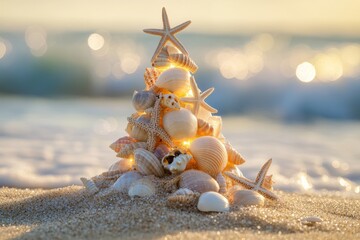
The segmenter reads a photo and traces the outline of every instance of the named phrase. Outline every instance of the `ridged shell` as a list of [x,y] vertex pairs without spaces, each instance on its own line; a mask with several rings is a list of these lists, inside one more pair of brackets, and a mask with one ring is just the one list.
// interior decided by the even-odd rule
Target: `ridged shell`
[[241,189],[241,187],[235,186],[229,190],[229,194],[228,194],[230,202],[235,205],[242,206],[253,206],[251,205],[259,206],[263,206],[265,201],[265,199],[262,195],[255,191],[246,189]]
[[148,197],[154,195],[156,192],[156,187],[154,183],[150,180],[146,178],[142,178],[131,184],[130,189],[129,187],[128,195],[131,197],[137,196],[142,197]]
[[200,170],[210,174],[210,175],[215,177],[219,173],[226,167],[227,163],[227,153],[225,148],[223,144],[219,140],[214,137],[208,136],[203,136],[205,137],[200,137],[194,140],[190,145],[189,150],[197,163],[199,171]]
[[130,185],[143,177],[139,172],[135,171],[131,171],[123,174],[122,174],[112,186],[112,189],[116,191],[123,192],[125,193],[128,192]]
[[201,193],[211,191],[219,192],[219,186],[215,179],[213,178],[209,175],[201,171],[197,170],[189,170],[184,172],[180,175],[180,179],[179,184],[180,188],[187,188],[195,192]]
[[170,62],[174,64],[175,66],[184,68],[192,73],[194,73],[197,71],[198,67],[195,63],[190,57],[185,55],[181,53],[176,53],[178,54],[171,54],[169,57]]
[[110,145],[109,147],[117,153],[119,152],[124,145],[136,142],[136,139],[132,138],[128,136],[123,136],[125,137],[120,138]]
[[139,148],[134,151],[134,156],[136,167],[137,170],[144,175],[154,175],[158,177],[160,177],[164,176],[164,171],[160,162],[154,154],[144,149],[140,148]]
[[156,68],[160,71],[163,71],[171,67],[171,63],[169,59],[167,58],[169,57],[158,56],[152,65],[152,66]]
[[134,166],[134,161],[133,161],[130,159],[123,158],[121,159],[110,166],[108,171],[114,171],[125,172],[131,170]]
[[145,70],[144,77],[144,81],[146,88],[146,90],[149,90],[155,83],[160,74],[160,71],[155,68],[146,68]]
[[136,142],[134,143],[128,144],[123,147],[117,155],[117,157],[126,158],[131,157],[129,156],[133,155],[135,149],[141,148],[145,148],[147,147],[147,143],[145,142]]
[[188,163],[192,158],[193,157],[189,154],[184,154],[174,155],[170,153],[171,154],[166,155],[162,160],[162,164],[164,168],[169,170],[170,172],[174,174],[179,173],[184,171]]
[[178,189],[178,190],[168,197],[167,202],[168,205],[172,207],[185,207],[193,205],[195,205],[197,201],[200,194],[199,193],[195,193],[189,189],[183,188]]
[[96,194],[99,190],[95,184],[91,179],[84,178],[80,178],[80,179],[88,192],[91,194]]
[[169,153],[170,151],[170,150],[165,144],[161,144],[157,146],[154,151],[154,155],[159,159],[159,161],[163,159],[163,157]]
[[226,143],[225,146],[227,153],[228,157],[228,161],[236,165],[240,165],[244,163],[245,161],[245,160],[241,155],[241,154],[234,149],[230,143]]
[[172,196],[179,195],[190,195],[195,193],[191,190],[186,188],[180,188],[172,194]]
[[197,134],[197,136],[213,136],[214,132],[214,130],[213,126],[204,120],[202,119],[197,119],[198,123]]
[[168,112],[169,113],[164,114],[163,119],[163,125],[164,129],[170,136],[174,141],[179,141],[195,137],[197,130],[197,120],[195,116],[188,110],[184,108],[181,108],[180,110]]
[[[138,141],[146,141],[148,137],[147,132],[142,129],[136,126],[132,126],[131,129],[131,131],[129,133],[130,136]],[[148,116],[147,115],[143,115],[136,119],[138,120],[135,121],[144,122],[150,122],[150,120]]]
[[223,194],[226,193],[227,189],[226,179],[224,177],[221,173],[219,173],[216,178],[216,180],[219,185],[220,189],[219,188],[219,193]]
[[216,192],[208,192],[201,194],[198,202],[197,207],[200,211],[205,212],[225,212],[229,211],[229,203],[227,199],[222,195]]
[[134,91],[132,102],[134,107],[138,112],[142,112],[149,108],[154,106],[156,99],[156,95],[151,91],[139,91],[141,92]]
[[166,89],[173,93],[179,97],[183,97],[189,91],[190,87],[190,76],[189,72],[183,69],[179,68],[170,68],[162,73],[158,78],[159,79],[155,82],[155,86]]

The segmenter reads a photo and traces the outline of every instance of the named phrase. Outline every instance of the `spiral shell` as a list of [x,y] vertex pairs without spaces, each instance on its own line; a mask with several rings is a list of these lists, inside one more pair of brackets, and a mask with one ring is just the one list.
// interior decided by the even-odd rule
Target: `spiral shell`
[[160,71],[155,68],[146,68],[145,70],[144,77],[144,81],[146,88],[146,90],[149,90],[155,83],[160,74]]
[[131,157],[129,156],[133,155],[134,150],[140,148],[145,148],[147,147],[147,143],[145,142],[136,142],[134,143],[128,144],[123,147],[117,155],[117,157],[126,158]]
[[183,153],[180,150],[176,149],[175,150],[169,153],[165,156],[164,156],[162,160],[162,164],[164,168],[169,170],[170,172],[174,174],[184,171],[188,163],[192,157],[191,155]]
[[189,170],[184,172],[180,175],[180,179],[179,184],[180,188],[187,188],[195,192],[201,193],[211,191],[219,192],[219,186],[215,179],[214,179],[209,175],[201,171],[197,170]]
[[142,178],[131,184],[130,189],[129,187],[128,195],[131,197],[137,196],[142,197],[148,197],[154,195],[156,192],[156,187],[154,183],[150,180],[146,178]]
[[119,152],[124,145],[136,142],[136,139],[132,138],[128,136],[123,136],[125,137],[120,138],[110,145],[109,147],[117,153]]
[[208,136],[203,136],[205,137],[200,137],[194,140],[190,145],[189,150],[197,163],[199,171],[200,170],[210,174],[210,175],[215,177],[219,173],[226,167],[227,163],[227,158],[228,158],[226,150],[223,144],[219,140],[214,137]]
[[213,126],[204,120],[202,119],[197,119],[198,123],[197,134],[197,136],[213,136],[214,132],[214,130]]
[[131,170],[134,166],[134,162],[132,160],[124,158],[121,159],[110,166],[108,171],[119,171],[120,173],[125,172]]
[[135,171],[132,171],[122,174],[112,186],[111,188],[115,191],[127,193],[125,192],[128,192],[129,188],[131,185],[131,184],[140,179],[143,177],[139,172]]
[[158,70],[160,71],[164,71],[165,70],[171,66],[171,63],[169,59],[169,54],[167,50],[168,48],[168,46],[164,46],[160,52],[159,54],[154,61],[152,65],[154,67]]
[[187,71],[181,68],[171,68],[160,74],[160,75],[155,83],[155,86],[159,88],[163,88],[173,93],[179,97],[183,97],[189,91],[190,87],[190,73]]
[[170,152],[170,150],[167,145],[163,144],[161,144],[157,146],[154,151],[154,155],[159,159],[159,161],[166,155]]
[[192,191],[189,189],[183,188],[181,188],[179,189],[167,198],[167,204],[172,207],[189,207],[195,205],[200,195],[199,193],[196,193]]
[[216,177],[216,181],[218,182],[220,189],[219,188],[219,193],[223,194],[226,193],[227,189],[227,185],[226,180],[222,174],[220,172]]
[[236,151],[232,146],[230,143],[226,143],[225,146],[227,153],[229,162],[234,164],[237,165],[243,164],[245,161],[245,160],[241,155],[241,154]]
[[95,184],[93,180],[85,178],[80,178],[80,179],[88,192],[91,194],[96,194],[99,190]]
[[229,190],[229,198],[230,202],[234,205],[243,206],[250,206],[254,205],[259,206],[263,206],[265,201],[265,199],[262,195],[255,191],[246,189],[242,189],[238,186],[235,186],[230,189]]
[[192,59],[188,56],[181,53],[177,53],[175,54],[171,54],[169,57],[170,62],[174,64],[175,66],[184,68],[194,74],[197,71],[198,67]]
[[229,211],[229,203],[227,199],[222,195],[216,192],[208,192],[201,194],[198,202],[197,207],[200,211],[205,212],[225,212]]
[[137,170],[144,175],[154,175],[158,177],[160,177],[164,176],[164,171],[162,167],[160,162],[154,154],[144,149],[140,148],[139,148],[134,151],[134,156],[136,167]]
[[197,129],[197,120],[195,116],[188,110],[184,108],[181,108],[180,110],[168,112],[169,113],[164,114],[163,119],[163,125],[164,129],[170,136],[174,141],[180,141],[184,139],[188,139],[193,137],[196,135]]
[[149,108],[154,106],[156,99],[156,95],[151,91],[143,91],[137,92],[139,91],[134,91],[132,102],[134,107],[138,112],[142,112]]

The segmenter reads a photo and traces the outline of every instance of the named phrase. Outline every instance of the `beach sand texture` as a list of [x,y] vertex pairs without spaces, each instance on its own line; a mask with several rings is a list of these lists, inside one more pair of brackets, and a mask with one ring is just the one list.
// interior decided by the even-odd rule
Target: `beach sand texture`
[[[246,239],[360,239],[360,198],[344,197],[339,195],[303,194],[276,192],[282,200],[278,202],[267,201],[265,206],[261,208],[250,207],[246,208],[234,207],[228,213],[202,213],[193,208],[185,209],[173,208],[166,205],[167,192],[148,198],[130,198],[127,194],[115,193],[102,197],[88,195],[81,186],[70,186],[68,187],[49,190],[4,188],[0,188],[0,239],[146,239]],[[311,226],[303,225],[299,219],[309,216],[318,216],[324,221]]]

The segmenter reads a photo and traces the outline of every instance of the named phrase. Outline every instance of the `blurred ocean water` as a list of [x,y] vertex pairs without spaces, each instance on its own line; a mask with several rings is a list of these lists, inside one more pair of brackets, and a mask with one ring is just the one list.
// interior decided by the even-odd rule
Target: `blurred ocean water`
[[[109,166],[117,160],[114,153],[108,146],[118,138],[125,135],[126,119],[133,111],[130,100],[97,98],[70,98],[56,99],[13,97],[1,97],[0,102],[0,186],[53,188],[75,184],[81,185],[79,177],[90,177],[107,170]],[[359,194],[360,190],[360,122],[354,121],[340,121],[320,120],[310,123],[289,123],[276,121],[265,117],[259,117],[255,115],[234,115],[223,117],[223,134],[248,161],[240,167],[243,173],[247,178],[254,178],[262,165],[268,158],[273,158],[273,163],[269,172],[274,175],[275,188],[287,191],[307,192],[336,191],[340,193]]]

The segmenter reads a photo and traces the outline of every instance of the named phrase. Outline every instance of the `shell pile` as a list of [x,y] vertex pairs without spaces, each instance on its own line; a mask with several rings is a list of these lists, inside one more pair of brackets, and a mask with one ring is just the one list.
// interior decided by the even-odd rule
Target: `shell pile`
[[[176,32],[170,31],[166,10],[163,9],[164,30],[146,29],[145,32],[156,35],[160,34],[162,38],[151,61],[151,65],[144,70],[144,88],[133,93],[132,104],[134,111],[128,119],[128,123],[125,129],[127,135],[120,138],[110,145],[120,159],[110,166],[108,171],[91,178],[80,178],[89,194],[98,195],[105,191],[120,194],[127,194],[132,197],[150,197],[158,194],[167,194],[167,205],[178,207],[191,206],[205,212],[213,211],[220,212],[229,211],[229,203],[235,206],[264,205],[265,197],[276,199],[272,192],[273,184],[271,176],[265,176],[271,162],[264,166],[254,182],[245,178],[238,167],[246,161],[241,154],[226,140],[222,133],[222,120],[220,116],[213,115],[218,111],[208,104],[206,98],[212,95],[214,88],[199,90],[194,75],[199,68],[186,50],[174,35]],[[187,22],[177,29],[178,32],[191,23]]]

